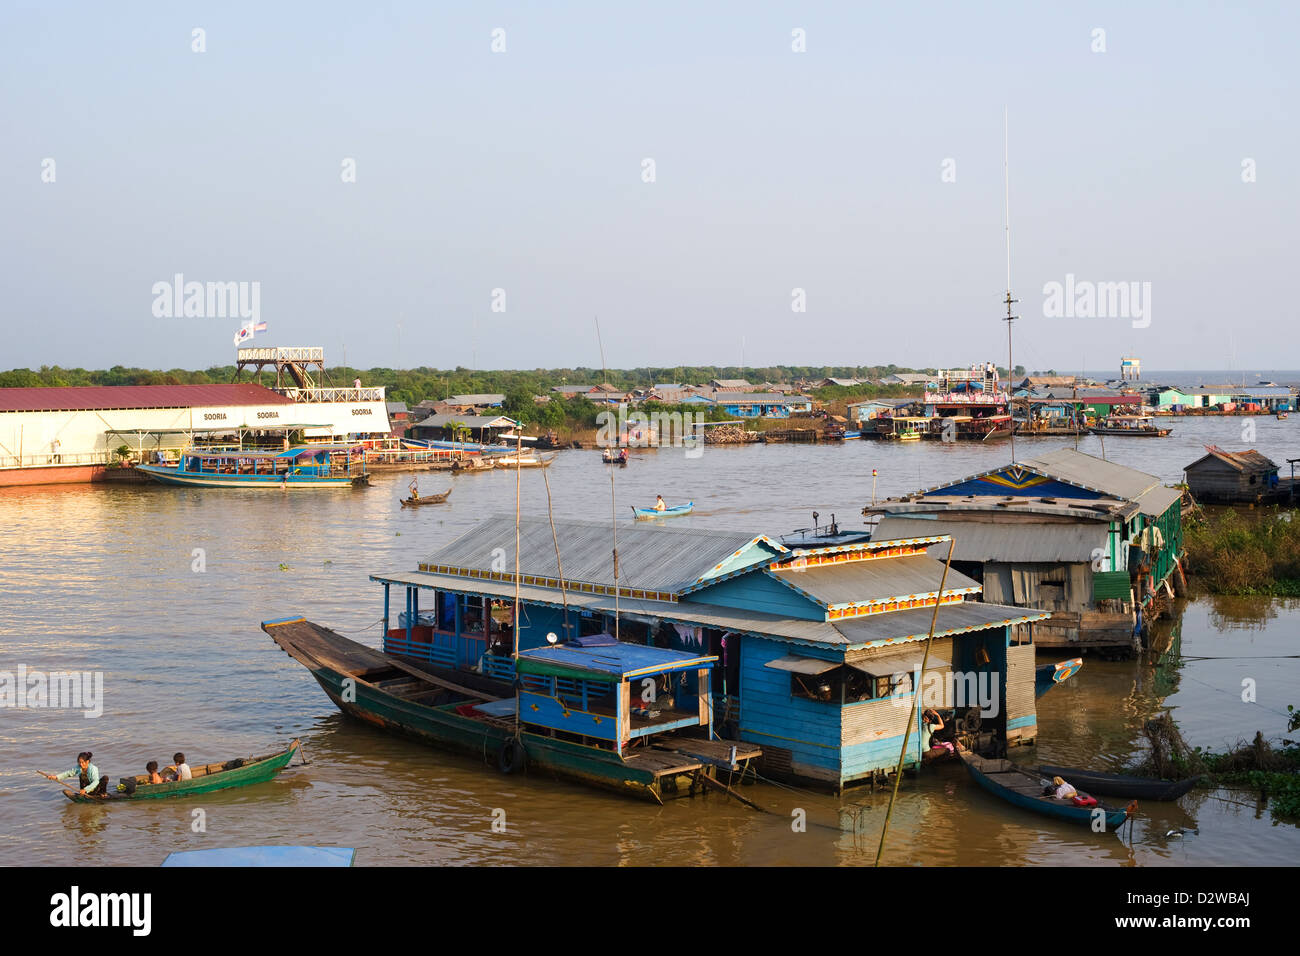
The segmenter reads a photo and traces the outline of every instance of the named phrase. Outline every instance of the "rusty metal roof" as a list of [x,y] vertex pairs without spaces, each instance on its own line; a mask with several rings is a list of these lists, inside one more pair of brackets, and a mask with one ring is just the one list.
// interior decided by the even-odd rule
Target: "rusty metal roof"
[[29,387],[0,389],[0,412],[78,411],[89,410],[163,408],[185,408],[207,406],[281,405],[293,403],[291,399],[261,385],[244,382],[239,383],[173,385],[121,386]]

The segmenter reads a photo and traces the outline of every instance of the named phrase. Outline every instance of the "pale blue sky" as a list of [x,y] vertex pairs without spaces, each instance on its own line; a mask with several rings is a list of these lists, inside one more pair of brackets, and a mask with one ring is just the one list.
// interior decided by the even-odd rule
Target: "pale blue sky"
[[[1298,367],[1294,281],[1300,201],[1295,8],[1287,4],[798,4],[34,3],[8,1],[0,11],[0,291],[6,331],[0,365],[200,367],[233,361],[236,319],[154,317],[152,285],[182,272],[189,281],[260,281],[264,344],[325,345],[328,360],[359,365],[522,367],[600,364],[591,316],[599,315],[610,366],[726,364],[745,363],[954,365],[1005,357],[1002,149],[1004,105],[1010,112],[1013,285],[1020,302],[1016,360],[1032,368],[1109,368],[1131,351],[1149,368]],[[1127,319],[1045,319],[1043,285],[1071,273],[1079,280],[1151,282],[1151,326],[1135,330]],[[356,158],[357,182],[340,181],[343,158]],[[192,28],[206,29],[206,53],[191,52]],[[791,312],[793,288],[806,289],[807,313]],[[791,52],[793,29],[806,30],[807,53]],[[491,312],[492,289],[506,289],[506,312]],[[56,182],[41,182],[42,159],[55,159]],[[506,53],[490,52],[495,27],[505,29]],[[1242,183],[1244,158],[1257,163],[1257,182]],[[656,182],[641,182],[645,157],[656,161]],[[1092,53],[1094,27],[1105,29],[1105,53]],[[940,179],[946,158],[955,159],[956,182]]]

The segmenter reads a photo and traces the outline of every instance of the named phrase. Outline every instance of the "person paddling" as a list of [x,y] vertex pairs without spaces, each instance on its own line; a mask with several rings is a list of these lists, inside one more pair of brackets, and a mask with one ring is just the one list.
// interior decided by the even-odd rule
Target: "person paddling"
[[97,767],[91,763],[92,753],[88,751],[79,753],[77,760],[78,764],[77,768],[65,771],[56,775],[52,774],[44,774],[48,779],[59,782],[72,777],[78,777],[81,794],[99,796],[107,793],[107,780],[102,777]]

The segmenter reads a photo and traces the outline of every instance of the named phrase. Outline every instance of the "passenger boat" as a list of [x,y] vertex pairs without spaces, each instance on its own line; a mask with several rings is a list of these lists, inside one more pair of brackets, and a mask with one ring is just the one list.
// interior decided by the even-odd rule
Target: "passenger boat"
[[1199,777],[1176,781],[1126,774],[1101,773],[1077,768],[1043,765],[1038,768],[1039,773],[1047,777],[1059,776],[1076,786],[1095,794],[1158,801],[1175,801],[1191,790],[1200,781]]
[[1084,807],[1043,793],[1044,785],[1038,774],[1020,767],[1007,759],[987,759],[964,749],[959,755],[973,779],[984,789],[1022,809],[1085,826],[1091,826],[1097,809],[1103,811],[1107,830],[1115,830],[1127,820],[1136,809],[1136,802],[1125,808],[1119,809],[1099,803],[1094,807]]
[[295,446],[281,451],[227,449],[207,450],[186,450],[175,464],[137,464],[134,469],[164,484],[203,487],[231,487],[276,490],[286,489],[361,486],[369,483],[364,451],[360,445],[319,444]]
[[1053,664],[1045,664],[1037,667],[1035,673],[1035,696],[1040,697],[1047,691],[1075,675],[1083,664],[1083,658],[1075,658]]
[[532,454],[512,454],[496,456],[492,460],[496,467],[505,469],[526,468],[542,468],[549,467],[553,462],[556,456],[555,454],[545,458]]
[[602,462],[609,464],[617,464],[627,466],[629,459],[629,454],[627,448],[614,449],[616,448],[605,448],[602,452]]
[[[515,660],[516,686],[514,698],[503,698],[444,679],[301,618],[293,617],[262,622],[262,629],[290,656],[305,666],[341,711],[390,733],[493,761],[500,772],[509,774],[529,767],[616,792],[657,802],[709,785],[722,786],[710,776],[714,767],[742,772],[762,751],[751,744],[715,739],[708,678],[717,656],[621,643],[604,634],[520,652]],[[685,673],[695,674],[698,691],[684,710],[668,697],[657,710],[641,703],[646,678],[675,680]]]
[[1112,415],[1105,418],[1098,424],[1091,428],[1092,434],[1104,436],[1145,437],[1165,437],[1171,434],[1172,428],[1163,428],[1156,425],[1152,416],[1134,415]]
[[192,767],[192,779],[150,784],[148,774],[120,778],[123,789],[110,791],[101,795],[85,795],[67,789],[64,795],[74,802],[87,803],[103,801],[132,800],[183,797],[270,781],[287,766],[294,754],[301,752],[300,740],[294,739],[283,752]]
[[632,507],[637,520],[646,520],[659,518],[685,516],[693,512],[693,500],[683,505],[668,507],[662,510],[658,510],[653,507],[647,508]]
[[1284,411],[1276,412],[1276,419],[1280,421],[1287,420],[1288,416],[1288,413]]
[[913,429],[907,429],[896,434],[897,439],[904,442],[919,441],[922,437],[920,431]]
[[418,507],[421,505],[439,505],[452,495],[450,487],[446,491],[438,494],[426,494],[417,498],[413,492],[411,497],[402,499],[402,507]]

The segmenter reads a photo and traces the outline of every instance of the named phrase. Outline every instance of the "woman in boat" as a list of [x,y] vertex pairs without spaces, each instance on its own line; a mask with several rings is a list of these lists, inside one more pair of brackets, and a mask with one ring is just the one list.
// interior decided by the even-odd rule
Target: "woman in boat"
[[657,495],[657,499],[653,509],[660,512],[666,511],[667,507],[665,502],[661,495]]
[[102,795],[107,793],[108,780],[102,777],[97,767],[91,763],[92,753],[87,751],[79,754],[77,760],[78,764],[77,768],[65,771],[56,775],[50,774],[44,775],[49,779],[55,781],[61,781],[74,776],[78,777],[81,795]]

